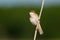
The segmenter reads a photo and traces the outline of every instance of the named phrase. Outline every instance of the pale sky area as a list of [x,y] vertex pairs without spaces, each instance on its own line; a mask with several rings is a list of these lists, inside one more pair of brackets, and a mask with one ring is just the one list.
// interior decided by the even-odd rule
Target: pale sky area
[[[12,5],[40,5],[42,1],[43,0],[0,0],[0,6],[5,6],[10,5],[14,6]],[[45,5],[60,5],[60,0],[45,0]]]

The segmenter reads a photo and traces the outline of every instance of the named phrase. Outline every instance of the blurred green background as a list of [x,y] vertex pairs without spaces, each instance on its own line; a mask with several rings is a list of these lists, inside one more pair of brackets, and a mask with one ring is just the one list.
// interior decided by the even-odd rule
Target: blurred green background
[[[39,14],[40,8],[40,6],[39,6],[29,5],[31,6],[26,7],[28,6],[23,7],[25,6],[21,6],[7,7],[0,7],[0,39],[14,39],[27,40],[33,40],[35,28],[35,26],[30,23],[29,19],[30,15],[29,17],[29,11],[31,10],[35,10],[37,14]],[[38,32],[37,36],[37,39],[40,40],[58,40],[56,39],[60,40],[60,6],[58,5],[59,6],[55,5],[57,6],[50,6],[44,7],[43,12],[41,18],[41,25],[44,32],[44,34],[42,35],[41,36]]]

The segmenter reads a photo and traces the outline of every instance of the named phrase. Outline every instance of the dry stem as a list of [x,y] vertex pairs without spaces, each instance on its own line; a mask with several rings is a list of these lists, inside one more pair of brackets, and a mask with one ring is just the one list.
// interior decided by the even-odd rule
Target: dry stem
[[39,16],[39,20],[41,17],[41,16],[43,9],[44,4],[44,0],[42,0],[42,4]]
[[34,39],[35,40],[36,40],[37,31],[38,25],[37,25],[35,30]]
[[[44,0],[42,0],[42,4],[39,16],[39,20],[41,17],[41,16],[43,9],[44,4]],[[35,30],[34,39],[35,40],[36,40],[37,31],[38,23]]]

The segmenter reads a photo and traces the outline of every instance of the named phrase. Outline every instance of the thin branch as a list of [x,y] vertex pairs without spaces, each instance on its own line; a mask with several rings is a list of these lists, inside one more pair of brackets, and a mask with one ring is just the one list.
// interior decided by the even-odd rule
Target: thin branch
[[37,31],[38,25],[37,25],[35,30],[34,39],[35,40],[36,40]]
[[36,40],[37,30],[36,28],[34,36],[34,40]]
[[41,16],[43,9],[44,4],[44,0],[42,0],[42,4],[39,16],[39,20],[41,17]]
[[[39,16],[39,20],[41,17],[41,16],[43,9],[44,4],[44,0],[42,0],[42,4]],[[36,40],[37,31],[38,25],[38,23],[35,30],[34,39],[35,40]]]

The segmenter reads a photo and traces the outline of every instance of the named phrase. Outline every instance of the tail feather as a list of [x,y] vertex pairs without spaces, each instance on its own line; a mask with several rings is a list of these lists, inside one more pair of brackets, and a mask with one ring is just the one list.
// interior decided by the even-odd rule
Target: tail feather
[[38,30],[41,36],[43,33],[43,31],[40,24],[38,24],[39,26],[38,25]]

